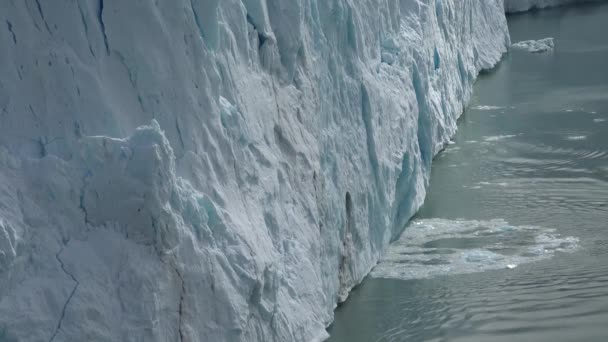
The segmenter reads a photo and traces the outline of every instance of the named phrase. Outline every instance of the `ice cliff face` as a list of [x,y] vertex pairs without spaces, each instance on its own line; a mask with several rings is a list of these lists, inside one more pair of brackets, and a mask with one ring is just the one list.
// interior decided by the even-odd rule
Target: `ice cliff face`
[[540,9],[544,8],[564,5],[577,3],[600,2],[606,0],[504,0],[505,6],[505,12],[510,13],[523,12],[532,9]]
[[0,5],[0,327],[1,341],[304,341],[324,338],[336,304],[370,270],[389,241],[398,235],[423,200],[432,158],[456,131],[456,120],[471,94],[471,85],[480,70],[492,67],[510,44],[501,0],[320,0],[44,1],[3,1]]

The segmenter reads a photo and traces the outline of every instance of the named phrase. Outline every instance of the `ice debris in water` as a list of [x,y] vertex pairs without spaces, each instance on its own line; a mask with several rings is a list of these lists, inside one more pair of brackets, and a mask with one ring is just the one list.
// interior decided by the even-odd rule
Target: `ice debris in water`
[[506,108],[504,107],[488,105],[479,105],[472,108],[472,109],[484,111],[491,110],[496,110]]
[[579,135],[575,136],[567,136],[566,139],[572,141],[584,140],[587,139],[587,136],[583,135]]
[[468,220],[424,219],[413,221],[400,238],[390,246],[389,251],[371,273],[374,278],[416,279],[501,269],[512,269],[524,264],[549,258],[558,251],[568,252],[578,248],[578,237],[562,237],[552,229],[534,226],[514,226],[501,219],[497,219],[482,221]]
[[540,53],[547,52],[553,50],[554,46],[554,38],[545,38],[538,40],[530,40],[518,42],[513,44],[512,47],[516,49],[520,49],[525,50],[532,53]]
[[486,142],[492,142],[499,141],[516,137],[518,135],[497,135],[495,136],[489,136],[483,137],[483,140]]

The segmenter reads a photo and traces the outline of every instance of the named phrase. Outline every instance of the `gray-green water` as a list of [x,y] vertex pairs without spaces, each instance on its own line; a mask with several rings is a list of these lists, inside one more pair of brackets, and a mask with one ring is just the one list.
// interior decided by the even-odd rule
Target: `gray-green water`
[[329,329],[333,341],[608,341],[608,4],[561,8],[509,17],[509,25],[513,41],[555,37],[555,50],[545,55],[513,50],[495,71],[479,78],[471,106],[462,119],[454,143],[434,161],[430,191],[425,204],[416,219],[378,267],[336,312],[335,322]]

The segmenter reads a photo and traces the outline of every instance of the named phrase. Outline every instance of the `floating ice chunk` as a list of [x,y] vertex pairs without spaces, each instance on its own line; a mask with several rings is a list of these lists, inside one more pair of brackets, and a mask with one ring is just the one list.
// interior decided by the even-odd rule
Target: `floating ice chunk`
[[513,264],[508,264],[506,267],[509,269],[513,269],[517,267],[519,265]]
[[473,107],[474,108],[472,109],[485,111],[490,110],[496,110],[506,108],[504,107],[497,106],[485,105],[481,105]]
[[566,140],[576,141],[580,140],[584,140],[588,137],[584,135],[579,135],[577,136],[570,136],[566,137]]
[[502,232],[508,232],[516,230],[516,227],[515,227],[511,225],[506,224],[498,227],[497,226],[497,231]]
[[578,241],[578,239],[571,237],[559,238],[552,234],[541,234],[536,237],[536,242],[541,245],[547,250],[567,251],[576,248]]
[[518,135],[498,135],[496,136],[489,136],[483,137],[483,140],[487,142],[492,142],[499,141],[515,137]]
[[532,53],[540,53],[547,52],[553,50],[554,46],[554,38],[545,38],[538,40],[530,40],[518,42],[513,44],[512,47],[516,49],[520,49],[525,50]]
[[593,119],[593,122],[598,123],[604,122],[607,120],[602,118],[596,118],[598,119]]
[[539,257],[545,254],[545,247],[541,245],[542,246],[534,246],[530,247],[527,251],[524,251],[521,255],[525,257]]

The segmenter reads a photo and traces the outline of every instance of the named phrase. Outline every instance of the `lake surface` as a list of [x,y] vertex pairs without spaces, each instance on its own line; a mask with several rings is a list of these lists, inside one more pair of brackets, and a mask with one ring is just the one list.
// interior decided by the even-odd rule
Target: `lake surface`
[[549,53],[535,54],[518,50],[511,51],[497,69],[480,77],[471,106],[463,116],[454,142],[434,161],[430,188],[424,207],[368,278],[353,292],[347,302],[337,309],[334,323],[329,329],[330,341],[608,341],[608,4],[553,9],[508,17],[512,41],[555,37],[555,50]]

